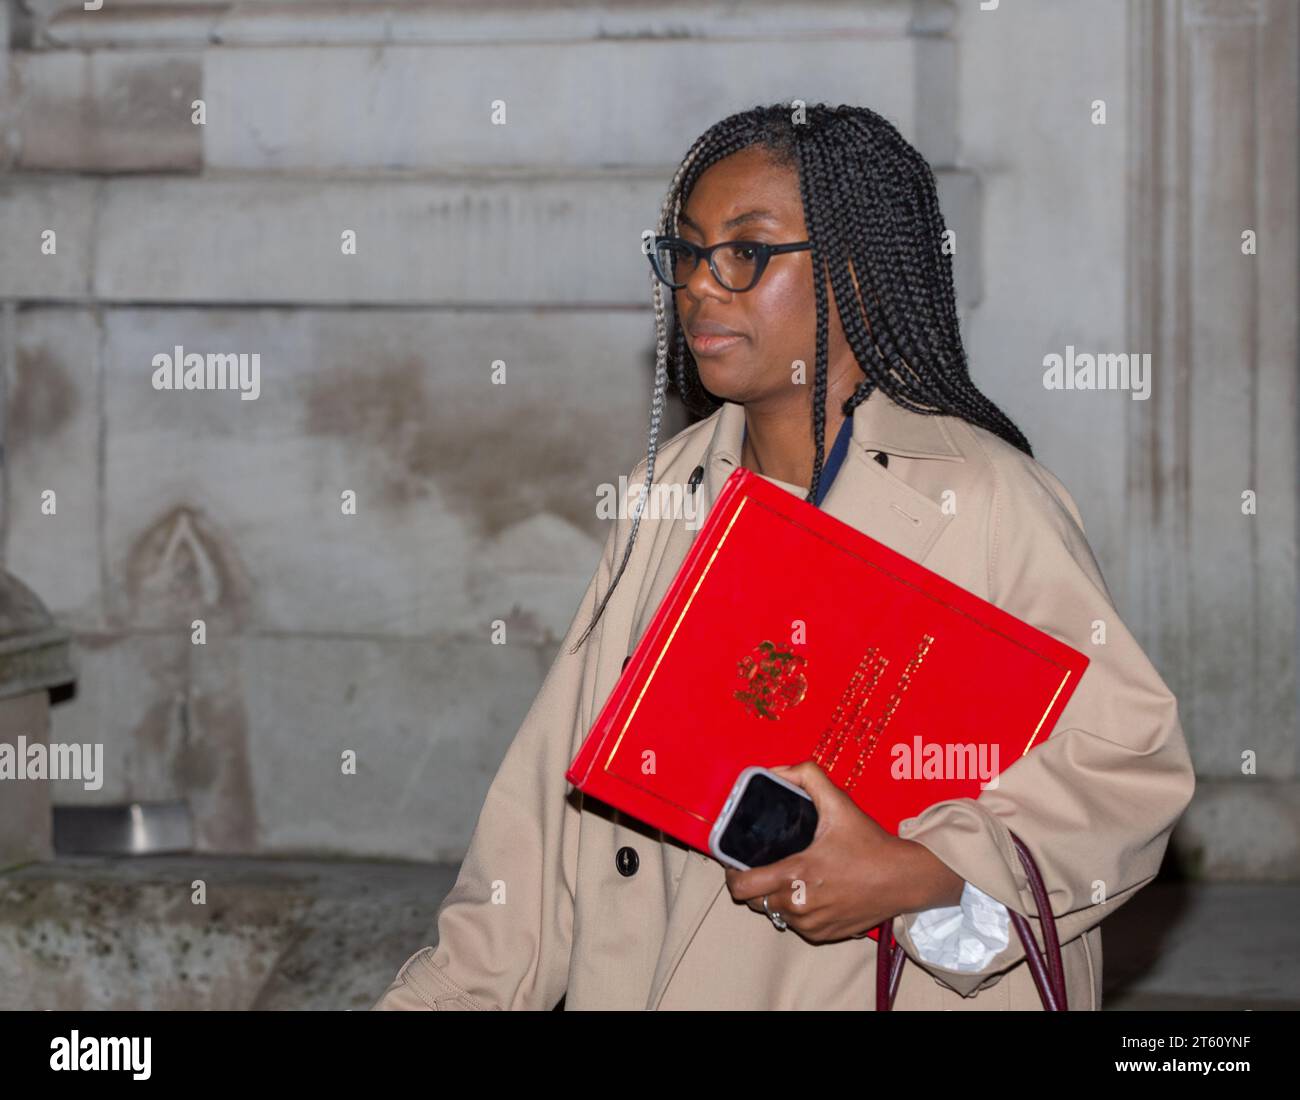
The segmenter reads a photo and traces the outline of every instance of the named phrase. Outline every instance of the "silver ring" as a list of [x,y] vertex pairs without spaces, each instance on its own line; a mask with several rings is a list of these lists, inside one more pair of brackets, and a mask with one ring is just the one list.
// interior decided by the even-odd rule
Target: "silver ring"
[[783,931],[787,929],[788,925],[779,912],[774,913],[770,910],[768,902],[768,895],[764,895],[763,904],[764,911],[778,930]]

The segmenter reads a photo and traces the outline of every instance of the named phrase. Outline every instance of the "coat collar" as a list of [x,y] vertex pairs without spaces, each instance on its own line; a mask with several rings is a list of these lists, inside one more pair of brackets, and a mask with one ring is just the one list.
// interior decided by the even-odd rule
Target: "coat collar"
[[[871,450],[912,458],[965,462],[942,418],[921,415],[903,409],[878,390],[853,413],[852,443],[841,467],[823,501],[822,510],[915,561],[922,562],[952,517],[939,504],[867,455]],[[725,893],[725,871],[717,861],[692,850],[685,853],[647,1008],[657,1008],[675,971],[698,928],[714,904],[736,904]],[[701,460],[706,507],[711,507],[727,478],[739,467],[745,421],[744,406],[726,401],[716,413],[714,430]],[[688,548],[688,536],[682,534],[683,543],[662,564],[678,560]],[[771,479],[792,493],[800,487]]]
[[[883,391],[877,389],[853,411],[852,442],[865,451],[882,451],[888,454],[914,458],[926,458],[962,462],[965,458],[955,444],[941,416],[928,416],[907,410],[889,398]],[[707,453],[708,459],[727,458],[733,467],[740,464],[745,418],[744,405],[725,400],[716,414],[717,420]]]

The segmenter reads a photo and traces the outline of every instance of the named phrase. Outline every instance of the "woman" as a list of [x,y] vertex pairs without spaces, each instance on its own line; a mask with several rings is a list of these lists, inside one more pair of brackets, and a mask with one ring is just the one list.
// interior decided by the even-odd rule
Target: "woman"
[[[1101,921],[1152,878],[1195,784],[1173,697],[1116,614],[1069,493],[1038,463],[1018,428],[970,382],[958,326],[948,243],[929,166],[887,121],[867,109],[775,106],[727,117],[697,140],[677,172],[663,208],[652,255],[658,358],[647,455],[628,482],[671,486],[705,511],[732,470],[744,466],[1089,655],[1091,663],[1050,738],[1004,771],[995,790],[938,803],[886,834],[808,760],[778,770],[812,795],[820,817],[814,844],[786,861],[740,873],[569,789],[562,776],[689,548],[697,523],[640,511],[616,523],[562,648],[490,788],[457,881],[438,913],[438,943],[411,956],[376,1008],[572,1008],[873,1008],[876,945],[864,932],[888,918],[908,958],[894,1008],[996,1009],[1041,1007],[1017,936],[1007,936],[1007,907],[1031,915],[1034,906],[1008,831],[1022,837],[1041,867],[1060,934],[1070,1007],[1101,1007]],[[682,397],[706,418],[657,447],[669,370]],[[670,336],[662,286],[675,290]],[[627,541],[616,571],[613,547]]]

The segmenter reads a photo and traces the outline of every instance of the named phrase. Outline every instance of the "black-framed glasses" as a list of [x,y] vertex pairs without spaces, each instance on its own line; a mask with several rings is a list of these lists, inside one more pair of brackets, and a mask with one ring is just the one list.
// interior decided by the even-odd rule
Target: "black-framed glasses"
[[760,279],[771,257],[775,255],[811,249],[811,243],[807,241],[775,245],[764,242],[739,240],[725,241],[704,248],[679,237],[655,237],[655,249],[650,255],[651,265],[657,277],[674,290],[684,288],[696,269],[701,258],[706,260],[715,279],[726,289],[733,292],[742,292],[752,289]]

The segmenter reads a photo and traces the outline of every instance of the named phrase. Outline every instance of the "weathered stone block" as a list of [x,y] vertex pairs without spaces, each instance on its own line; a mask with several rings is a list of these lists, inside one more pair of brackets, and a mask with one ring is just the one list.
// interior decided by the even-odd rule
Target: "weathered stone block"
[[191,103],[200,96],[201,59],[193,54],[103,50],[16,53],[14,67],[17,83],[15,115],[19,146],[16,165],[19,169],[92,172],[197,171],[202,167],[202,128],[191,122]]
[[8,478],[5,523],[5,558],[7,567],[38,593],[60,621],[75,628],[95,629],[103,624],[99,548],[99,465],[98,332],[90,311],[57,307],[19,310],[14,315],[13,358],[5,363],[8,402],[6,452]]
[[[483,638],[492,619],[513,618],[535,642],[560,635],[592,573],[607,526],[596,515],[597,486],[629,472],[645,448],[627,426],[646,422],[649,387],[630,386],[645,320],[629,314],[478,314],[282,311],[121,310],[105,316],[106,550],[113,621],[121,626],[185,628],[198,616],[264,630]],[[156,391],[151,387],[152,357],[179,344],[194,351],[258,352],[261,364],[261,395],[247,402],[231,391]],[[356,515],[343,514],[344,491],[356,493]],[[495,360],[505,363],[505,385],[492,384]]]

